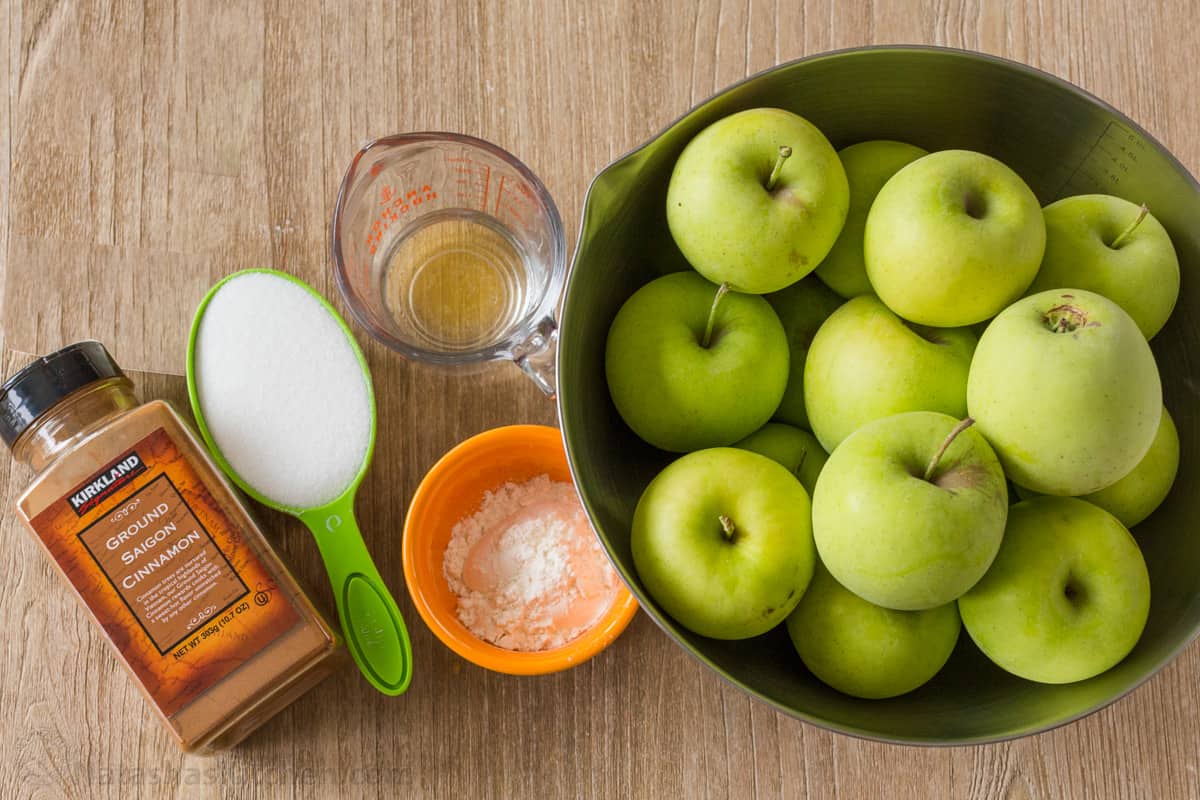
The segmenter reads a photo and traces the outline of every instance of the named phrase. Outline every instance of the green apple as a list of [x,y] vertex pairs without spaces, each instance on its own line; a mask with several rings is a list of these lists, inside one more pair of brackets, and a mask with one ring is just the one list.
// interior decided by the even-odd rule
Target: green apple
[[819,474],[828,457],[813,434],[790,425],[772,422],[732,446],[761,454],[779,463],[795,474],[811,497]]
[[[1164,406],[1161,420],[1154,439],[1148,452],[1133,470],[1114,484],[1081,498],[1113,514],[1126,528],[1132,528],[1144,520],[1165,500],[1174,482],[1179,466],[1180,445],[1177,430],[1170,415]],[[1018,486],[1017,493],[1026,499],[1040,495]]]
[[1096,505],[1114,515],[1126,528],[1131,528],[1144,520],[1165,500],[1174,482],[1179,467],[1180,444],[1177,430],[1171,417],[1164,406],[1161,420],[1149,450],[1133,470],[1111,485],[1081,498]]
[[970,370],[967,389],[968,410],[999,456],[1009,478],[1022,486],[1047,495],[1085,495],[1105,488],[1129,473],[1148,452],[1163,414],[1161,388],[1157,367],[1147,342],[1129,315],[1112,301],[1092,292],[1072,289],[1043,292],[1019,300],[995,318],[980,339]]
[[815,560],[808,494],[795,476],[777,462],[751,451],[731,448],[714,448],[690,453],[669,464],[647,487],[636,506],[631,529],[631,550],[637,573],[650,595],[672,617],[694,633],[718,639],[742,639],[762,634],[784,620],[796,605],[810,581]]
[[808,426],[803,387],[804,365],[808,350],[814,335],[824,321],[842,304],[843,300],[818,281],[810,276],[780,291],[764,296],[777,313],[787,335],[790,349],[790,367],[788,383],[779,407],[773,416],[780,421],[802,427]]
[[867,214],[877,194],[884,185],[899,169],[921,157],[928,154],[926,150],[906,143],[887,140],[876,140],[857,143],[840,150],[838,154],[846,173],[849,187],[849,210],[841,233],[827,256],[816,268],[817,277],[844,298],[873,293],[866,271],[863,252],[863,240]]
[[806,667],[821,681],[843,693],[865,699],[879,699],[897,696],[913,690],[930,680],[945,664],[954,649],[961,627],[958,610],[953,602],[931,609],[916,611],[898,611],[874,605],[841,586],[818,561],[811,581],[799,604],[787,619],[787,628],[793,644]]
[[742,292],[767,293],[784,288],[810,273],[830,250],[844,223],[848,205],[848,189],[845,172],[831,144],[817,128],[795,113],[775,108],[756,108],[732,114],[708,126],[690,141],[675,164],[667,190],[667,218],[670,231],[683,254],[697,271],[716,283],[725,283]]
[[869,280],[879,298],[901,317],[916,323],[945,327],[971,325],[993,316],[1022,295],[1033,280],[1043,257],[1046,235],[1044,219],[1036,196],[1016,173],[994,158],[973,151],[953,150],[932,153],[900,169],[878,193],[867,217],[864,238],[864,256]]
[[1180,270],[1177,255],[1166,230],[1144,207],[1114,196],[1095,194],[1068,197],[1045,206],[1046,246],[1044,258],[1029,293],[1066,288],[1085,289],[1102,295],[1120,305],[1134,320],[1146,338],[1150,339],[1161,329],[1172,312],[1179,294]]
[[781,323],[769,304],[762,297],[722,291],[692,271],[670,274],[653,280],[634,293],[619,310],[610,328],[606,345],[605,366],[610,394],[620,415],[639,437],[662,450],[681,452],[731,444],[758,429],[769,420],[781,400],[788,379],[788,342]]
[[1044,497],[1020,502],[1011,508],[1002,547],[987,575],[958,601],[962,621],[972,639],[993,662],[1010,673],[1036,682],[1059,684],[1083,680],[1100,674],[1122,660],[1137,643],[1148,617],[1151,587],[1143,557],[1134,539],[1115,517],[1100,508],[1074,498]]
[[822,562],[843,586],[871,603],[898,610],[930,609],[953,601],[983,576],[999,548],[1008,508],[1006,483],[999,461],[982,435],[965,420],[961,422],[944,414],[923,411],[900,414],[871,422],[854,432],[832,453],[818,479],[812,502],[814,539]]
[[831,453],[845,438],[866,423],[901,412],[922,410],[937,411],[960,418],[966,415],[966,382],[977,337],[969,330],[934,328],[907,324],[873,296],[859,296],[848,301],[828,318],[814,337],[805,362],[804,389],[809,425],[824,448]]

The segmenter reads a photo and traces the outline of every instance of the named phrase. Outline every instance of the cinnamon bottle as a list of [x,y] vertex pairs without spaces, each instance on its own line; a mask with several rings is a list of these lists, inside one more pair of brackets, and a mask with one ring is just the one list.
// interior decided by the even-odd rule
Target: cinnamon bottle
[[339,640],[280,560],[189,428],[169,405],[159,400],[140,405],[128,380],[102,344],[92,341],[70,345],[27,366],[0,387],[0,434],[16,459],[34,469],[33,481],[17,501],[17,511],[91,615],[172,735],[184,750],[206,752],[232,746],[327,675],[341,662]]

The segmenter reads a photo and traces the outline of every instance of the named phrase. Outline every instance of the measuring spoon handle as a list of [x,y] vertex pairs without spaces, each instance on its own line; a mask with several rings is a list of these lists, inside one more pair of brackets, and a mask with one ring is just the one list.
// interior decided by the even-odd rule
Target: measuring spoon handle
[[327,506],[303,512],[300,517],[313,534],[330,578],[340,622],[351,654],[363,675],[382,693],[391,696],[402,694],[409,687],[412,671],[412,654],[407,630],[397,604],[381,578],[361,536],[353,511],[353,493]]

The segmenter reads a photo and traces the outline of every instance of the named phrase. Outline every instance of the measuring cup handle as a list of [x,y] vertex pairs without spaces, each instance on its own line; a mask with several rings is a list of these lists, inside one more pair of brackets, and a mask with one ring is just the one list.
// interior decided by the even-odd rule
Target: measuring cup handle
[[402,694],[411,681],[412,663],[411,647],[405,625],[397,604],[381,578],[363,541],[353,513],[353,495],[322,508],[305,512],[299,516],[314,535],[331,581],[340,622],[350,652],[365,678],[381,692],[390,696]]
[[558,337],[557,324],[553,317],[547,316],[538,323],[531,335],[513,349],[512,359],[550,399],[556,398],[556,353]]

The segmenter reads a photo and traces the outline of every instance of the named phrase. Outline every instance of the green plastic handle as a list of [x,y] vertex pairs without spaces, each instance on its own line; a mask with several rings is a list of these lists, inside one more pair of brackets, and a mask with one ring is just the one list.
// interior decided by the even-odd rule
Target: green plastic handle
[[380,692],[392,696],[400,695],[408,688],[412,674],[412,654],[408,634],[397,604],[381,578],[361,536],[353,511],[354,493],[349,492],[323,507],[300,512],[298,516],[313,534],[331,581],[340,622],[351,654],[363,674]]

